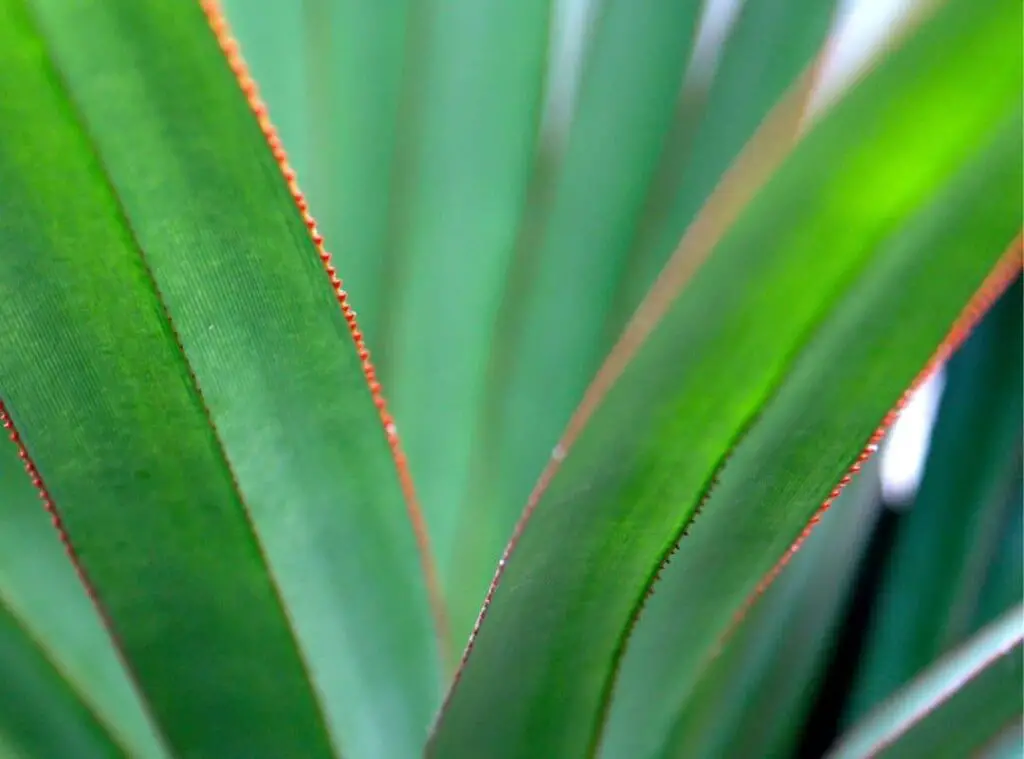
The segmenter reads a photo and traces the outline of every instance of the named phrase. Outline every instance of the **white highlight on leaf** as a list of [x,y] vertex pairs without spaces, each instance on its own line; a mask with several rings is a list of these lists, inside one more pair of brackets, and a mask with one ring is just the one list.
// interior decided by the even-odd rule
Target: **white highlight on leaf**
[[881,473],[883,497],[887,503],[897,508],[908,508],[916,494],[922,478],[932,432],[945,379],[943,370],[939,370],[920,386],[910,400],[889,432],[881,458]]

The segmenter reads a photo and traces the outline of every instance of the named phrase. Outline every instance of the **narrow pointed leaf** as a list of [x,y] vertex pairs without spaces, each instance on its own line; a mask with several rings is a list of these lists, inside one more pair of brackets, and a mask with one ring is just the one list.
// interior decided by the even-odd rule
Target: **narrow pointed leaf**
[[[820,326],[750,430],[731,453],[711,494],[665,571],[627,646],[606,736],[608,755],[646,756],[654,747],[653,742],[687,703],[700,672],[734,628],[736,618],[767,585],[809,528],[823,503],[829,504],[836,483],[881,441],[878,429],[892,423],[888,411],[904,402],[904,390],[924,376],[937,348],[942,359],[1021,268],[1020,240],[1014,240],[993,274],[984,276],[1021,225],[1015,208],[1020,202],[1019,132],[1022,120],[1018,110],[974,160],[956,174],[933,200],[908,217],[903,228],[876,244],[873,262]],[[979,292],[958,318],[961,307],[979,287]],[[992,196],[1001,197],[1006,204],[991,204]],[[883,311],[890,317],[883,322],[876,317]]]
[[176,753],[246,757],[329,756],[338,747],[350,757],[399,757],[418,751],[438,695],[437,651],[421,564],[389,446],[350,328],[315,243],[237,78],[199,4],[121,1],[85,5],[46,0],[2,0],[0,46],[5,52],[0,104],[0,245],[0,391],[143,694]]
[[[3,673],[0,684],[0,754],[6,758],[71,756],[83,759],[111,759],[127,755],[63,677],[20,623],[18,619],[0,598],[0,669]],[[140,757],[155,756],[143,753]]]
[[624,317],[632,313],[672,252],[676,243],[722,175],[778,99],[798,78],[801,73],[821,53],[835,13],[835,0],[748,0],[743,2],[720,52],[720,57],[704,102],[701,121],[692,139],[686,161],[678,170],[678,183],[665,217],[636,242],[619,294],[618,312],[613,315],[614,327],[621,330]]
[[408,0],[371,3],[359,0],[265,0],[256,6],[246,0],[226,0],[224,9],[275,123],[316,215],[321,230],[330,241],[347,288],[359,308],[359,323],[370,344],[379,350],[384,343],[381,325],[384,308],[394,304],[385,282],[389,224],[391,220],[393,175],[406,51]]
[[550,0],[521,0],[505,4],[434,0],[416,5],[410,12],[407,62],[396,172],[395,204],[386,285],[394,294],[387,313],[387,336],[382,374],[392,391],[414,477],[447,582],[466,568],[449,566],[459,509],[464,503],[472,454],[483,421],[480,414],[500,296],[516,246],[539,129],[548,45]]
[[[666,286],[665,300],[650,304],[621,345],[622,362],[614,352],[593,391],[588,395],[542,482],[551,484],[533,500],[503,562],[478,632],[438,722],[429,751],[432,757],[584,755],[596,749],[601,720],[628,627],[658,566],[697,506],[725,451],[738,439],[787,373],[797,351],[840,299],[852,310],[824,343],[775,426],[766,428],[778,448],[820,379],[814,374],[834,364],[856,334],[880,381],[849,387],[850,377],[835,390],[862,392],[842,435],[816,434],[794,452],[818,462],[811,491],[819,504],[998,260],[1019,229],[1019,52],[1010,39],[1020,9],[1012,1],[984,5],[953,0],[821,120],[755,199],[720,245],[701,237],[692,252],[715,249],[679,297]],[[869,317],[897,286],[903,300],[896,332]],[[783,542],[769,561],[780,555],[816,507],[794,515],[794,530],[764,535]],[[752,561],[736,568],[753,585],[764,572]],[[986,201],[950,217],[949,210],[981,194]],[[751,154],[744,171],[773,163]],[[762,467],[759,476],[739,480],[772,486]],[[964,245],[965,227],[985,237]],[[922,119],[930,123],[924,139],[916,126]]]
[[1022,709],[1020,695],[1024,681],[1024,608],[1017,605],[974,636],[875,709],[847,734],[827,755],[828,759],[858,759],[862,757],[887,757],[913,759],[940,756],[969,756],[981,749],[1009,725],[1020,720]]
[[843,493],[775,583],[759,598],[721,655],[704,672],[672,728],[659,756],[670,759],[758,756],[791,756],[809,709],[860,560],[878,513],[880,490],[878,467],[871,464]]
[[[66,682],[64,687],[78,694],[82,710],[88,710],[130,755],[146,758],[166,755],[94,606],[53,526],[18,454],[17,447],[0,438],[0,606],[7,618],[8,636],[31,642],[29,658],[46,657]],[[16,704],[21,688],[13,674],[5,674],[10,696],[0,697],[0,704]],[[55,724],[60,722],[57,705],[43,705],[38,713]],[[16,716],[0,708],[0,718],[27,725],[40,717]],[[63,750],[60,755],[78,755]],[[0,665],[4,673],[14,671]]]
[[[477,477],[486,484],[464,508],[466,521],[461,534],[467,539],[488,541],[470,555],[476,562],[461,569],[475,580],[467,613],[476,614],[488,578],[541,467],[609,344],[603,325],[673,118],[676,100],[695,35],[701,3],[696,0],[665,1],[600,0],[587,29],[585,57],[565,143],[550,168],[549,193],[535,223],[539,228],[519,257],[507,297],[512,299],[507,332],[499,335],[494,358],[508,369],[494,378],[488,401],[493,411],[480,439],[493,454],[479,463],[488,470]],[[486,530],[478,527],[480,513],[492,515]]]
[[877,607],[873,612],[864,661],[860,669],[849,720],[856,719],[925,668],[931,662],[976,631],[973,622],[987,568],[1005,523],[1004,510],[1019,469],[1024,398],[1022,285],[1019,279],[949,364],[945,390],[931,441],[923,482],[911,510],[902,521]]

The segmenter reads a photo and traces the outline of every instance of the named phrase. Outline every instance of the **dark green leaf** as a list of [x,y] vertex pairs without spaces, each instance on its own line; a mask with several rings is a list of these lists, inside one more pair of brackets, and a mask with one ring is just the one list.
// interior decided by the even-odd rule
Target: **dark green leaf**
[[877,466],[871,465],[850,484],[773,585],[759,598],[723,651],[703,672],[660,753],[664,759],[699,757],[703,759],[764,756],[779,757],[791,756],[811,703],[855,574],[878,512],[880,488]]
[[0,681],[0,754],[7,759],[42,757],[74,757],[84,759],[110,759],[127,756],[71,687],[0,597],[0,672],[4,673]]
[[931,442],[923,482],[913,507],[902,521],[877,608],[873,611],[864,664],[860,667],[850,721],[870,709],[952,647],[976,632],[974,617],[986,571],[1004,528],[1007,499],[1019,470],[1021,453],[1021,420],[1024,409],[1024,375],[1022,289],[1019,279],[949,364],[945,390]]
[[[4,616],[6,649],[0,656],[10,663],[1,667],[0,683],[8,688],[7,695],[0,697],[0,744],[5,731],[28,729],[43,717],[53,740],[62,740],[64,715],[71,712],[105,725],[110,737],[131,755],[147,759],[165,755],[101,621],[58,536],[19,455],[17,447],[0,438],[0,615]],[[78,756],[69,749],[46,752],[39,746],[26,754]],[[60,676],[65,681],[58,686],[32,685],[20,679],[34,672],[32,683],[44,683]],[[81,702],[72,707],[67,706],[76,693]],[[30,703],[39,713],[19,710]],[[39,675],[53,668],[59,675]],[[39,687],[49,687],[52,696],[45,695]]]
[[0,125],[0,242],[0,388],[151,709],[176,752],[232,757],[325,756],[334,743],[353,756],[401,757],[418,751],[439,692],[437,652],[419,558],[389,449],[348,325],[288,186],[198,4],[116,0],[101,4],[2,0]]
[[[766,127],[722,196],[709,202],[718,216],[701,222],[664,277],[665,289],[650,299],[599,376],[544,478],[558,472],[526,515],[532,515],[505,560],[482,627],[437,726],[429,754],[438,757],[576,756],[594,750],[615,667],[630,623],[659,564],[688,522],[725,450],[733,444],[791,369],[790,392],[774,399],[772,417],[763,419],[724,496],[731,520],[755,533],[736,542],[715,542],[716,573],[686,574],[713,609],[706,619],[696,612],[687,622],[703,634],[720,629],[796,535],[983,281],[1017,231],[1020,191],[1018,102],[1020,53],[1011,29],[1021,10],[1011,1],[983,5],[953,0],[819,122],[717,246],[714,231],[777,160],[771,136],[791,125],[785,108]],[[679,709],[674,688],[659,691],[651,681],[646,689],[660,698],[630,730],[656,742]],[[789,505],[785,523],[735,521],[738,511],[752,512]],[[697,664],[715,638],[672,650],[685,666]],[[843,306],[797,364],[793,355],[838,302]],[[713,246],[714,252],[677,299],[677,291],[694,259]],[[863,377],[835,376],[841,355],[863,363]],[[903,302],[883,325],[874,315],[897,292]],[[744,545],[743,561],[721,563],[722,545]],[[717,596],[710,594],[719,577],[734,583]],[[766,454],[786,450],[791,460],[784,465]],[[794,433],[794,420],[822,426]],[[797,487],[807,489],[807,498],[789,502]],[[935,126],[922,136],[916,126],[922,120]]]
[[890,757],[894,759],[930,759],[941,756],[955,757],[970,756],[1009,726],[1018,723],[1022,713],[1020,694],[1024,683],[1024,606],[1016,606],[926,671],[874,710],[838,742],[827,755],[828,759],[858,759],[862,757]]

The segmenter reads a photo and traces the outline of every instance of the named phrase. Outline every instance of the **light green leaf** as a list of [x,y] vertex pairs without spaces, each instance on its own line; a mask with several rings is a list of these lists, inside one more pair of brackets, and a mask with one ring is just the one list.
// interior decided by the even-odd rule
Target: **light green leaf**
[[[460,509],[476,507],[466,503],[470,462],[483,420],[481,413],[491,345],[503,288],[517,241],[540,123],[550,15],[550,0],[519,0],[513,3],[432,0],[414,6],[409,19],[409,48],[396,174],[395,202],[386,286],[393,294],[387,314],[386,361],[382,369],[408,449],[412,472],[448,586],[467,570],[450,562]],[[458,639],[464,640],[469,620],[464,620]]]
[[[249,70],[260,86],[261,96],[266,99],[276,128],[288,150],[289,163],[296,171],[308,194],[313,188],[308,186],[322,159],[314,161],[311,148],[312,88],[306,85],[313,75],[310,36],[308,32],[306,6],[319,4],[322,0],[264,0],[257,5],[248,0],[222,0],[224,12],[231,23],[233,33],[240,44]],[[313,191],[315,207],[319,207],[317,200]]]
[[666,759],[698,757],[703,759],[764,756],[779,757],[791,756],[814,695],[860,560],[878,513],[880,490],[878,467],[872,462],[846,489],[781,574],[757,601],[718,657],[703,672],[660,753]]
[[675,168],[677,185],[661,219],[645,228],[635,244],[620,288],[618,308],[609,326],[618,332],[654,281],[685,230],[732,161],[780,97],[821,52],[835,12],[835,0],[745,0],[719,52],[719,60],[701,108],[700,121],[688,146],[687,160]]
[[85,5],[51,0],[2,0],[0,42],[6,60],[0,78],[0,184],[4,189],[0,228],[0,391],[47,486],[82,566],[109,618],[130,669],[174,752],[246,757],[327,756],[335,745],[354,758],[415,755],[439,695],[438,655],[419,556],[385,435],[345,318],[291,192],[198,4],[127,0]]
[[587,37],[586,54],[568,135],[548,171],[543,208],[532,222],[538,226],[516,263],[506,295],[510,302],[507,328],[495,337],[494,360],[501,365],[488,391],[489,412],[479,445],[491,454],[478,458],[476,479],[485,485],[467,495],[460,535],[466,540],[481,541],[457,568],[474,581],[461,593],[472,603],[459,612],[470,622],[486,589],[486,584],[530,489],[566,421],[609,345],[604,326],[647,193],[673,119],[677,96],[692,46],[701,5],[699,1],[605,0],[597,4]]
[[80,757],[84,759],[110,759],[127,755],[83,702],[0,597],[0,669],[3,673],[0,684],[0,755],[7,759],[22,757]]
[[872,615],[863,664],[859,669],[849,721],[857,718],[925,668],[930,663],[977,630],[974,620],[988,565],[1000,539],[1008,497],[1018,475],[1021,455],[1021,418],[1024,413],[1024,377],[1022,289],[1019,279],[948,365],[946,386],[933,434],[921,488],[909,513],[902,519],[877,606]]
[[828,759],[853,759],[861,757],[898,757],[902,759],[923,759],[941,756],[957,757],[971,755],[1011,724],[1019,722],[1022,711],[1020,695],[1024,682],[1024,606],[1017,605],[880,705],[840,740],[827,755]]
[[[594,750],[630,616],[638,609],[656,570],[697,507],[725,451],[739,438],[790,370],[792,390],[774,399],[772,416],[753,427],[749,454],[735,466],[731,490],[721,485],[730,519],[754,534],[715,543],[715,570],[686,574],[712,608],[706,619],[692,607],[688,624],[711,639],[673,648],[672,667],[659,662],[662,673],[697,664],[744,599],[794,538],[942,338],[1018,230],[1020,197],[1018,93],[1020,54],[1010,31],[1021,10],[1011,1],[983,5],[953,0],[821,120],[753,201],[678,298],[674,298],[691,259],[715,244],[714,229],[728,220],[727,210],[774,164],[770,136],[787,124],[787,110],[765,128],[754,150],[712,207],[722,215],[698,224],[655,302],[648,302],[593,386],[542,481],[550,484],[530,506],[504,562],[472,649],[435,728],[429,756],[580,756]],[[656,742],[680,707],[676,689],[658,690],[652,679],[646,691],[660,695],[630,730]],[[838,302],[843,306],[796,364],[793,356]],[[788,506],[784,522],[735,517]],[[837,370],[840,357],[865,363],[864,374],[856,378]],[[902,302],[883,326],[875,315],[896,291]],[[743,560],[722,563],[722,546],[743,545]],[[818,428],[796,434],[793,420]],[[793,488],[807,489],[805,498],[790,502]],[[922,120],[935,126],[924,135],[915,126]],[[733,584],[713,596],[719,578]]]
[[389,226],[392,222],[393,177],[407,41],[408,0],[368,3],[363,0],[226,0],[225,11],[288,152],[321,229],[332,246],[347,289],[358,306],[360,326],[372,348],[378,351],[385,345],[381,325],[385,308],[396,304],[385,281]]
[[[75,693],[82,703],[73,707],[80,715],[92,711],[94,720],[111,733],[108,739],[122,745],[130,755],[146,759],[166,756],[158,738],[148,720],[113,645],[68,556],[18,453],[19,448],[0,438],[0,607],[8,647],[3,655],[9,662],[22,659],[37,672],[52,668],[66,681],[53,689]],[[32,704],[39,714],[32,715],[28,710],[15,715],[7,708],[0,710],[0,735],[12,728],[20,731],[44,715],[56,740],[63,731],[57,727],[67,706],[49,703],[41,696]],[[0,703],[25,705],[20,692],[27,687],[14,674],[15,663],[0,668],[5,674],[0,680],[10,690]],[[49,659],[50,665],[30,665],[28,661]],[[66,750],[56,753],[67,756],[80,754]],[[42,752],[41,745],[28,754]],[[54,697],[70,700],[71,695]]]

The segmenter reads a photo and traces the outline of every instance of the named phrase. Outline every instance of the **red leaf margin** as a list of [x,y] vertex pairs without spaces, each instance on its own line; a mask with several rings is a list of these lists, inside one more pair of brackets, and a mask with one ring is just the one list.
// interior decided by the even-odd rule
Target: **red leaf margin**
[[[868,460],[877,452],[880,442],[898,418],[917,389],[940,368],[963,343],[995,302],[1010,286],[1024,269],[1024,229],[1011,242],[997,263],[953,323],[949,331],[929,360],[876,428],[853,463],[790,546],[762,579],[737,611],[729,625],[700,667],[701,672],[716,658],[754,605],[806,541],[823,516]],[[514,552],[529,519],[557,472],[567,450],[560,444],[552,454],[551,460],[536,485],[504,551],[455,675],[432,727],[428,745],[432,741],[456,690],[509,559]],[[662,560],[631,619],[626,623],[624,638],[627,642],[663,568],[678,548],[678,540]],[[591,755],[598,751],[611,702],[609,698],[602,702],[591,746]],[[622,656],[613,661],[606,692],[613,693]],[[687,534],[685,526],[680,540]]]
[[427,525],[418,501],[405,454],[400,442],[395,422],[388,409],[381,384],[343,283],[324,244],[324,239],[309,211],[309,205],[297,182],[297,176],[290,164],[281,139],[269,116],[269,110],[242,56],[239,43],[233,36],[218,0],[198,0],[210,27],[252,111],[278,165],[309,233],[351,334],[369,390],[388,441],[417,546],[436,632],[441,659],[447,671],[452,671],[450,639],[451,635],[444,596],[430,543]]

